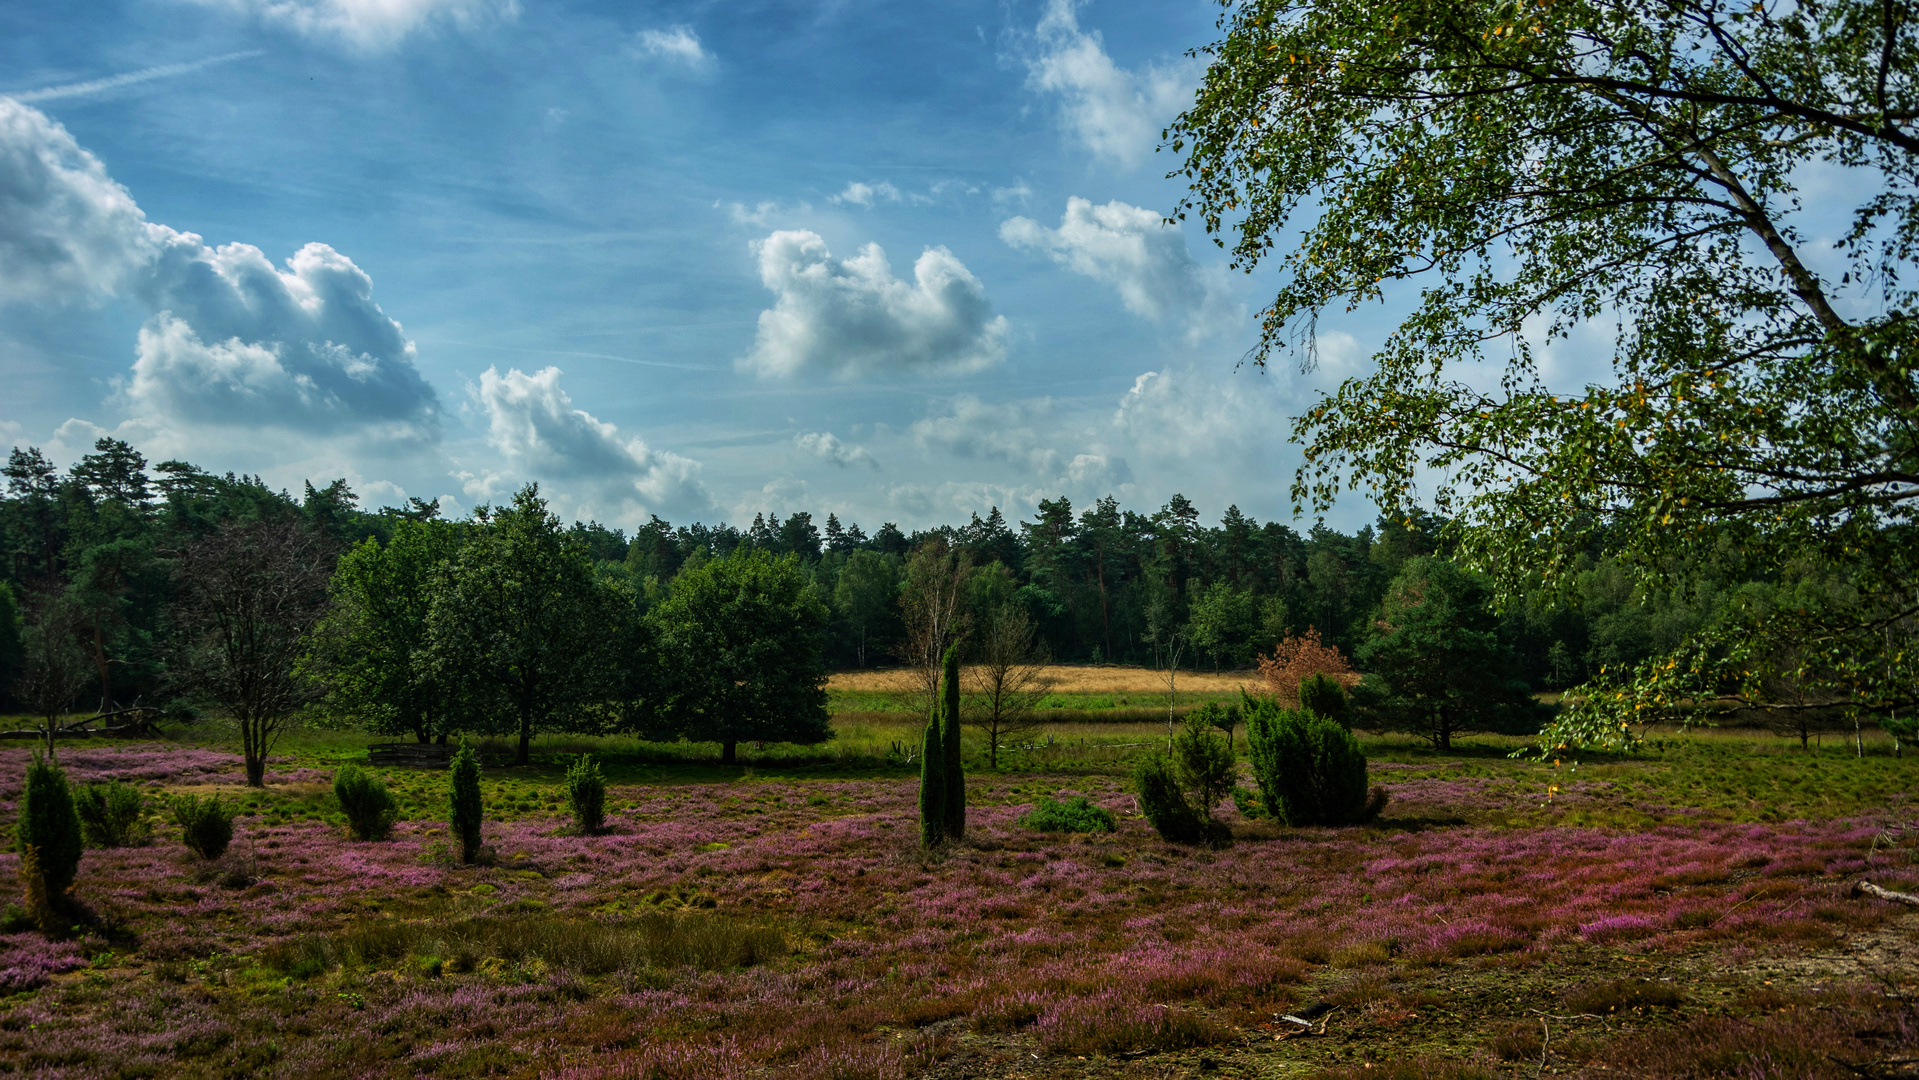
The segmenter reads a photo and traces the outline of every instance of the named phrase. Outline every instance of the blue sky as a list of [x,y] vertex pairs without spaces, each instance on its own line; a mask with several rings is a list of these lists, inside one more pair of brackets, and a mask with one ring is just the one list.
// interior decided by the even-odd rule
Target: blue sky
[[[1158,223],[1181,195],[1157,132],[1188,101],[1201,69],[1183,53],[1212,39],[1217,6],[1206,2],[604,4],[500,0],[161,0],[84,4],[23,1],[0,12],[0,438],[71,461],[103,433],[213,468],[255,471],[281,486],[345,476],[373,503],[440,497],[459,512],[537,479],[561,512],[629,528],[647,517],[740,521],[766,510],[919,527],[995,506],[1028,518],[1037,498],[1113,496],[1146,510],[1183,491],[1213,519],[1231,502],[1261,518],[1290,519],[1288,418],[1384,337],[1377,311],[1320,325],[1320,372],[1235,370],[1272,277],[1233,273],[1208,239]],[[1349,527],[1371,516],[1357,499],[1332,518]]]

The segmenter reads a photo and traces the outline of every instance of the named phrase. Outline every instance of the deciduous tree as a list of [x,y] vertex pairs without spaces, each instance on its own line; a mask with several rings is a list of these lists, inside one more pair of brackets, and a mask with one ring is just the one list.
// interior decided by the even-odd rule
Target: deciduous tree
[[[1276,255],[1281,287],[1260,318],[1259,361],[1289,350],[1310,367],[1319,313],[1387,299],[1411,306],[1366,373],[1349,379],[1298,419],[1295,434],[1308,445],[1294,498],[1323,508],[1345,487],[1367,489],[1394,520],[1411,517],[1416,476],[1439,477],[1430,501],[1457,524],[1457,550],[1508,598],[1566,586],[1595,542],[1611,544],[1647,587],[1670,587],[1694,556],[1728,540],[1764,567],[1817,559],[1849,579],[1860,601],[1845,608],[1729,608],[1679,649],[1575,689],[1554,740],[1629,742],[1633,720],[1666,715],[1690,698],[1731,694],[1765,708],[1770,661],[1782,641],[1816,651],[1826,690],[1864,708],[1911,710],[1919,691],[1882,661],[1887,633],[1908,656],[1919,605],[1919,396],[1913,264],[1919,251],[1919,39],[1911,7],[1868,0],[1724,5],[1713,0],[1597,0],[1522,7],[1500,0],[1436,4],[1423,0],[1249,0],[1229,4],[1196,103],[1168,129],[1191,193],[1174,217],[1195,213],[1247,269]],[[1539,362],[1547,344],[1615,327],[1610,373],[1582,387],[1554,384]],[[1817,174],[1824,221],[1806,218],[1797,186]],[[1466,372],[1488,358],[1506,366],[1497,382]]]
[[826,608],[802,571],[798,555],[776,556],[765,550],[743,548],[680,574],[667,599],[648,614],[657,631],[665,689],[659,723],[664,735],[721,743],[723,763],[733,764],[740,740],[819,743],[832,737],[827,701],[823,651]]
[[952,551],[944,541],[936,538],[913,550],[905,564],[899,600],[906,635],[899,648],[899,657],[915,673],[920,710],[929,715],[937,699],[942,659],[946,649],[966,633],[970,619],[966,604],[968,580],[974,570],[969,555]]
[[326,684],[332,704],[383,735],[412,735],[421,743],[446,740],[458,694],[434,676],[437,669],[430,661],[429,617],[433,595],[459,553],[459,525],[432,519],[401,522],[385,545],[370,537],[339,559],[330,585],[331,605],[316,635],[311,665]]
[[833,590],[834,607],[851,629],[855,640],[855,652],[859,666],[866,667],[869,642],[890,642],[897,635],[900,624],[901,563],[897,556],[870,550],[860,550],[850,553]]
[[516,735],[516,764],[527,765],[534,731],[560,730],[581,723],[586,705],[604,700],[613,682],[618,647],[628,639],[622,629],[632,610],[631,600],[600,580],[583,542],[565,532],[532,484],[518,492],[509,506],[488,512],[467,534],[449,571],[438,578],[427,615],[428,657],[440,685],[469,684],[465,703],[493,725]]
[[267,757],[296,712],[315,697],[318,688],[299,669],[309,633],[324,611],[330,566],[323,542],[310,526],[295,517],[229,523],[186,548],[176,563],[179,594],[174,617],[182,633],[173,672],[182,685],[205,695],[225,709],[240,730],[248,786],[263,787]]
[[40,598],[24,630],[16,690],[19,697],[41,720],[48,752],[53,752],[58,724],[92,676],[86,656],[77,639],[82,624],[64,597]]
[[1542,716],[1525,683],[1514,676],[1514,658],[1499,637],[1497,618],[1490,609],[1491,590],[1486,581],[1444,560],[1422,555],[1409,560],[1391,586],[1374,623],[1373,635],[1358,652],[1368,676],[1354,696],[1358,713],[1375,729],[1408,731],[1428,740],[1437,749],[1450,750],[1454,735],[1475,731],[1526,734],[1536,730]]
[[971,673],[976,704],[970,721],[988,740],[989,765],[997,769],[997,752],[1003,742],[1031,732],[1040,725],[1035,707],[1046,697],[1050,685],[1031,620],[1017,604],[1008,603],[992,611],[975,632]]

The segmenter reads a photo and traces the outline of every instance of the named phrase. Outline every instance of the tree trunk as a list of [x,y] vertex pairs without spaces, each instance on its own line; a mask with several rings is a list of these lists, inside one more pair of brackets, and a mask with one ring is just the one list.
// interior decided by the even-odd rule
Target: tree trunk
[[111,680],[110,663],[105,653],[102,633],[97,625],[93,628],[92,641],[94,657],[101,685],[101,700],[97,712],[103,714],[113,710],[113,700],[111,690]]
[[247,787],[264,788],[264,774],[266,763],[266,735],[262,721],[253,717],[244,717],[239,721],[243,744],[243,756]]
[[732,765],[736,763],[737,740],[725,740],[722,745],[722,751],[721,764],[726,765]]
[[522,711],[520,725],[516,759],[516,765],[524,766],[530,764],[530,746],[531,728],[530,715]]

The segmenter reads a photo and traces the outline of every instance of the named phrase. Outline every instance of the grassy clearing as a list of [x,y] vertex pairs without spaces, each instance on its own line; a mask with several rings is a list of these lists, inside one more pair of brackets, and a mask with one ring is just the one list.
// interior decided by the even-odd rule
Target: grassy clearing
[[[1136,667],[1049,665],[1042,670],[1047,692],[1037,707],[1043,720],[1051,724],[1131,722],[1164,722],[1170,704],[1165,672]],[[915,715],[923,707],[914,688],[915,675],[907,670],[839,672],[828,680],[829,705],[836,717],[890,714]],[[1218,672],[1180,671],[1177,677],[1177,694],[1173,701],[1178,715],[1211,702],[1237,702],[1242,691],[1261,691],[1265,685],[1255,671]]]
[[[1054,664],[1042,668],[1042,677],[1053,692],[1063,694],[1093,694],[1166,695],[1167,685],[1164,671],[1131,666]],[[1258,691],[1265,686],[1257,671],[1247,670],[1220,672],[1182,669],[1176,677],[1180,693],[1233,694],[1241,689]],[[828,691],[887,693],[912,692],[916,675],[905,669],[837,672],[828,679]],[[971,678],[970,667],[962,677]]]

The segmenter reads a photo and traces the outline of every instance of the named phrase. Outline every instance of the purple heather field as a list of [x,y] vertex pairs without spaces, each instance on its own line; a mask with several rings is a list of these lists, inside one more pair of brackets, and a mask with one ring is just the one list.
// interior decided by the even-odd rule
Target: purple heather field
[[[966,843],[932,856],[917,850],[915,779],[736,779],[610,788],[607,833],[569,836],[558,812],[486,824],[496,865],[463,867],[448,860],[444,824],[404,820],[388,842],[352,842],[334,824],[239,818],[233,847],[219,866],[201,865],[164,826],[151,846],[85,852],[75,895],[122,935],[50,942],[34,931],[1,936],[0,1068],[47,1078],[162,1076],[893,1077],[1040,1068],[1045,1062],[1128,1061],[1139,1054],[1272,1041],[1275,1015],[1347,986],[1344,1025],[1395,1027],[1422,1007],[1410,990],[1367,994],[1350,988],[1462,972],[1536,972],[1569,957],[1698,958],[1727,969],[1881,926],[1898,908],[1846,896],[1886,823],[1870,818],[1743,823],[1698,817],[1636,829],[1467,825],[1394,827],[1393,820],[1468,819],[1513,794],[1485,780],[1418,777],[1384,763],[1373,774],[1393,795],[1381,828],[1288,830],[1227,815],[1240,839],[1223,851],[1169,846],[1150,832],[1119,779],[1089,776],[1065,783],[1120,816],[1115,835],[1038,834],[1014,822],[1030,798],[1008,796],[1004,777],[979,782]],[[628,927],[646,919],[660,933],[723,932],[768,941],[745,963],[555,963],[530,946],[475,947],[416,928],[441,924]],[[159,790],[237,784],[239,757],[214,750],[143,746],[62,752],[72,780],[126,779]],[[8,816],[26,752],[0,752]],[[271,771],[269,785],[325,781],[328,770],[303,767]],[[1888,888],[1919,888],[1910,863],[1873,874]],[[6,853],[0,873],[12,881],[19,857]]]

